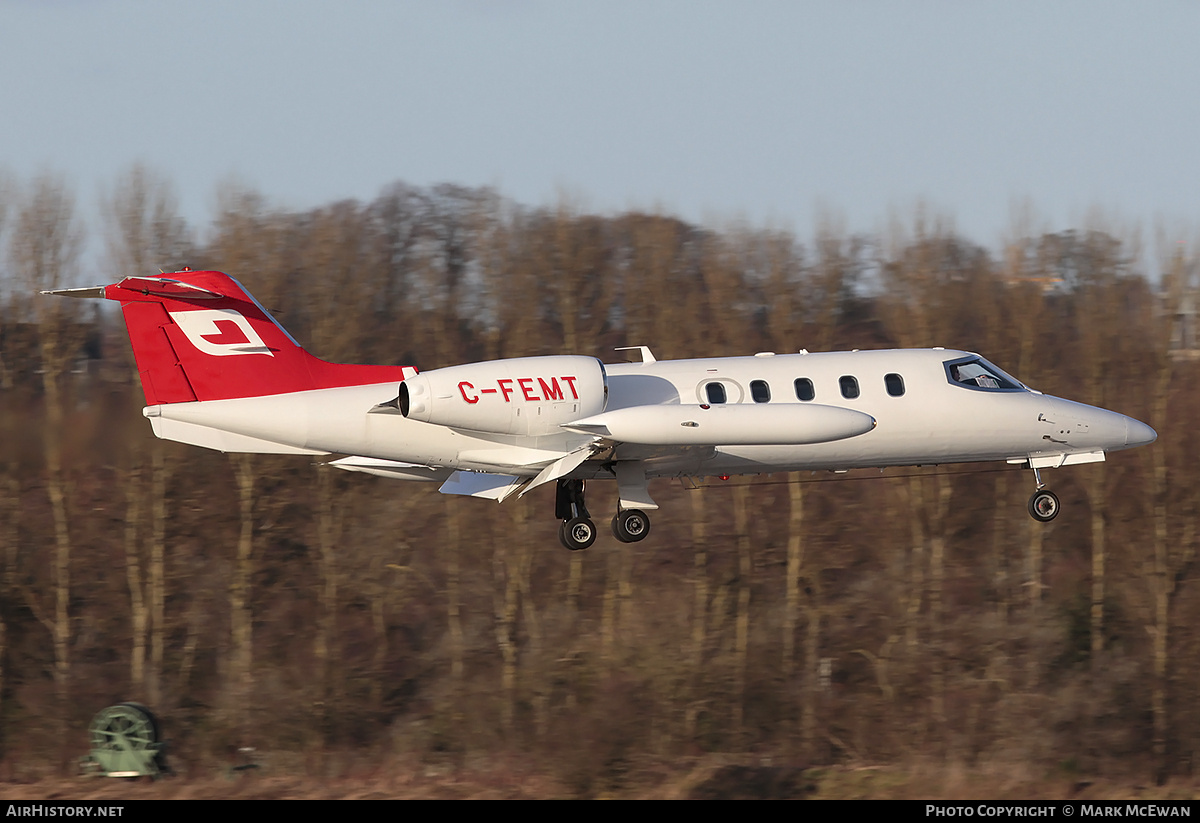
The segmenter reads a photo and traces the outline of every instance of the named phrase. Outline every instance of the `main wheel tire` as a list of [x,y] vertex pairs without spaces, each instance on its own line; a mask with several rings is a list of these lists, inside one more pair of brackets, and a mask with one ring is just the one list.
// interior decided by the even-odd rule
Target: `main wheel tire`
[[650,519],[645,513],[639,510],[622,510],[615,515],[612,525],[614,535],[622,542],[627,543],[637,542],[645,538],[650,532]]
[[597,536],[595,525],[589,518],[577,517],[563,522],[560,528],[560,540],[565,547],[573,552],[586,549],[593,544]]
[[1028,513],[1036,520],[1040,522],[1049,522],[1057,516],[1060,510],[1060,503],[1056,495],[1051,491],[1043,489],[1035,492],[1028,501]]

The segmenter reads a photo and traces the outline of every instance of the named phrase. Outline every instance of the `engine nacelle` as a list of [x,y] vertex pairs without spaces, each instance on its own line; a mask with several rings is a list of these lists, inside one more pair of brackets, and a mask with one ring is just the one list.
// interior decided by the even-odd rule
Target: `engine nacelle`
[[592,357],[565,355],[508,359],[461,365],[419,373],[400,384],[399,403],[401,413],[407,418],[464,430],[497,434],[537,436],[562,433],[561,424],[601,413],[606,405],[608,392],[606,372],[600,361]]

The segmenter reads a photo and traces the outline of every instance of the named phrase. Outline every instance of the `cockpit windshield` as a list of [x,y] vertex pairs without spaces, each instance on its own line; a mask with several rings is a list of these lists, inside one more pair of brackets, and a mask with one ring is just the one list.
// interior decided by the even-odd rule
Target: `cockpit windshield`
[[980,356],[971,357],[948,361],[944,364],[950,382],[970,389],[988,391],[1023,391],[1025,386]]

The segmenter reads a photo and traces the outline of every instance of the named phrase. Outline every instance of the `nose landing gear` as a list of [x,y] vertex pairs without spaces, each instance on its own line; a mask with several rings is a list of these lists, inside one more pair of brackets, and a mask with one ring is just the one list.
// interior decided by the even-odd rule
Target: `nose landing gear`
[[1043,489],[1034,492],[1028,503],[1028,511],[1033,518],[1041,522],[1049,522],[1057,516],[1060,506],[1057,496],[1051,491]]
[[1045,488],[1041,478],[1039,469],[1035,467],[1033,470],[1035,475],[1036,489],[1034,493],[1029,499],[1027,507],[1030,515],[1039,522],[1049,522],[1057,516],[1060,510],[1060,501],[1054,493]]

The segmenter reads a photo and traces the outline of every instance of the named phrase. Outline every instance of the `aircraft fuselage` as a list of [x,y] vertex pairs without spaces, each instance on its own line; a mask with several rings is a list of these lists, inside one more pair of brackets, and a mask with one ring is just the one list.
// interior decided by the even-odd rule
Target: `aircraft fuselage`
[[[808,407],[835,407],[869,415],[876,423],[868,432],[826,442],[793,444],[781,435],[777,443],[677,447],[621,442],[611,459],[643,461],[647,476],[696,476],[799,470],[823,470],[1000,460],[1034,460],[1048,466],[1102,458],[1102,453],[1152,442],[1155,433],[1140,422],[1117,413],[1032,391],[1015,381],[1008,388],[953,381],[947,364],[977,359],[965,351],[930,349],[788,354],[605,365],[608,395],[604,414],[677,405],[694,407],[698,425],[709,415],[768,407],[803,415]],[[281,452],[344,453],[409,463],[529,477],[537,474],[541,464],[596,439],[573,431],[531,435],[488,434],[421,422],[396,413],[363,414],[365,409],[384,407],[397,395],[395,382],[245,398],[154,406],[145,410],[161,437],[182,432],[181,425],[195,428],[197,440],[205,429],[278,445]],[[534,381],[532,387],[484,399],[499,403],[520,404],[528,415],[573,398],[546,397]],[[603,464],[585,463],[570,475],[591,478],[604,471]],[[758,432],[761,440],[772,440],[770,432]],[[464,397],[478,399],[474,386]]]

